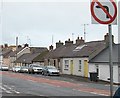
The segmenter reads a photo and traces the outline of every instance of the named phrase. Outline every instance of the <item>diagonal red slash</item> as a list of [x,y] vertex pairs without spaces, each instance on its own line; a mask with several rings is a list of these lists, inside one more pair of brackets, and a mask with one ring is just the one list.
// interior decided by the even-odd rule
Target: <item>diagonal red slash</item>
[[[91,13],[93,17],[98,23],[103,24],[111,24],[115,19],[117,15],[117,7],[114,1],[115,0],[108,0],[113,4],[114,10],[114,15],[113,16],[109,14],[109,13],[105,7],[104,9],[104,6],[101,4],[99,0],[93,0],[91,4]],[[106,14],[110,19],[111,20],[103,21],[105,20],[101,20],[95,15],[94,8],[95,3],[99,5],[98,6],[102,9],[104,13],[106,13]],[[103,8],[102,8],[102,7],[103,7]]]
[[[93,0],[93,2],[96,2],[106,14],[107,16],[108,14],[108,16],[112,21],[113,18],[108,12],[102,5],[98,0]],[[112,0],[111,1],[112,3]]]

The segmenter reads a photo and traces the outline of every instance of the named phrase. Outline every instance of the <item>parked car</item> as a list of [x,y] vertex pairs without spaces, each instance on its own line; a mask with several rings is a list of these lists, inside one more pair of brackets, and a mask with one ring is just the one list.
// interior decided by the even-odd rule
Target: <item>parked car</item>
[[12,67],[12,71],[15,72],[15,67]]
[[51,75],[55,75],[59,76],[60,74],[59,70],[54,66],[45,66],[42,71],[42,75],[48,75],[46,76]]
[[120,86],[116,91],[113,97],[114,98],[120,98]]
[[9,69],[10,68],[6,65],[1,65],[1,69],[0,67],[1,71],[8,71]]
[[13,70],[15,71],[13,72],[20,72],[21,67],[19,66],[15,66]]
[[26,66],[21,66],[20,71],[20,72],[25,73],[29,72],[28,71],[28,67]]
[[37,73],[42,73],[42,70],[44,66],[37,64],[30,64],[28,68],[28,72],[29,74],[34,73],[32,74]]
[[13,70],[12,67],[9,67],[9,71],[12,71]]

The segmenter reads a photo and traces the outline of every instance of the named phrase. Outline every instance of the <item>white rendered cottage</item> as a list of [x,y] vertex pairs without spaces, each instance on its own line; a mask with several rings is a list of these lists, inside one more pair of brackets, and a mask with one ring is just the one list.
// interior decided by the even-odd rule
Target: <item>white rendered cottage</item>
[[[108,81],[109,83],[110,79],[110,73],[109,58],[109,47],[108,47],[101,52],[95,57],[89,61],[89,72],[97,72],[98,74],[99,80]],[[113,82],[116,83],[120,83],[120,44],[113,44],[113,53],[112,57],[113,61]]]

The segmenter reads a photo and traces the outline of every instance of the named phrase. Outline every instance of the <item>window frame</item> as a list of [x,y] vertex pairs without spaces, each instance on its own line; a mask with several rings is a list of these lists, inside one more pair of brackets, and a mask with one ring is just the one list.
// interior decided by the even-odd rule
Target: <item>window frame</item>
[[65,64],[64,69],[65,70],[69,70],[69,60],[64,60],[64,66]]

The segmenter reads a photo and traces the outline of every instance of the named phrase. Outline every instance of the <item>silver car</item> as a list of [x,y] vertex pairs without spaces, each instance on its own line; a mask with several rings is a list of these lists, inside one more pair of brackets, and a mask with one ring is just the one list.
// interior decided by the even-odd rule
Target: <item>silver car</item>
[[37,74],[42,73],[43,66],[38,64],[30,64],[28,68],[28,72],[29,74],[34,73],[32,74],[37,73],[39,73]]
[[22,73],[27,73],[28,71],[28,67],[26,66],[21,66],[20,71]]
[[14,72],[20,72],[21,66],[16,66],[13,68]]
[[59,76],[60,74],[59,70],[54,66],[45,66],[43,70],[42,71],[43,76],[44,75],[48,75],[46,76],[51,75],[55,75]]

